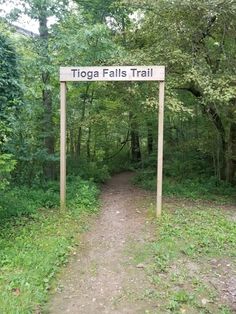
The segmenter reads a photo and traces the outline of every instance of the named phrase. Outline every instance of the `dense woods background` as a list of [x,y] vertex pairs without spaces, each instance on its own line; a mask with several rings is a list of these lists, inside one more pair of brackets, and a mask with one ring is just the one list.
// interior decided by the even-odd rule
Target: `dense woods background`
[[[54,288],[55,278],[71,254],[80,263],[76,251],[81,249],[80,234],[88,229],[89,216],[99,209],[99,184],[106,181],[112,174],[127,170],[134,170],[133,183],[156,192],[158,83],[149,82],[109,82],[69,83],[67,102],[67,158],[68,164],[67,211],[59,211],[59,128],[60,124],[59,99],[59,66],[166,65],[166,84],[164,138],[164,202],[162,218],[154,220],[155,193],[146,193],[132,187],[131,193],[122,194],[123,189],[107,189],[108,194],[115,190],[113,204],[124,197],[123,206],[109,209],[114,224],[123,227],[117,235],[106,232],[108,247],[118,241],[112,252],[120,251],[123,271],[130,277],[130,262],[137,272],[147,272],[152,288],[149,292],[140,280],[140,273],[131,281],[141,290],[140,295],[126,290],[133,304],[142,300],[148,304],[152,298],[159,313],[235,313],[235,241],[236,237],[235,218],[236,154],[236,4],[234,0],[14,0],[0,0],[0,232],[0,313],[44,313],[43,308]],[[142,234],[132,240],[128,226],[135,216],[148,234],[140,241]],[[14,26],[23,15],[38,23],[38,31],[33,30],[30,23],[27,30]],[[100,268],[94,263],[88,267],[92,277]],[[5,17],[1,10],[11,5],[15,8]],[[117,300],[125,299],[123,293]],[[120,215],[125,209],[124,219]]]
[[[1,57],[0,78],[0,164],[1,190],[6,189],[8,184],[35,186],[45,184],[51,180],[58,180],[59,160],[59,83],[58,75],[59,66],[84,65],[165,65],[167,70],[165,121],[165,143],[164,172],[166,179],[176,183],[185,181],[200,182],[213,188],[235,184],[236,160],[236,79],[235,75],[236,65],[235,53],[236,9],[234,1],[177,1],[158,1],[140,0],[132,1],[98,0],[94,1],[78,0],[73,2],[46,0],[21,0],[8,17],[1,19],[0,50]],[[111,173],[130,168],[143,169],[137,180],[154,189],[155,182],[157,134],[157,87],[155,83],[94,83],[68,84],[68,130],[67,141],[69,166],[69,174],[104,181]],[[39,23],[39,34],[20,35],[13,24],[23,13]],[[52,17],[55,22],[50,26],[49,22]]]

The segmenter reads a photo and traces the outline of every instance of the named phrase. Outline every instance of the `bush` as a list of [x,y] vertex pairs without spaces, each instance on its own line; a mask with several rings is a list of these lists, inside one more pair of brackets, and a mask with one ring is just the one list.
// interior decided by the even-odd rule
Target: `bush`
[[[194,179],[190,179],[182,178],[184,179],[169,177],[165,177],[163,183],[163,194],[167,196],[175,196],[188,198],[193,199],[206,199],[210,200],[231,201],[235,201],[234,197],[235,193],[235,189],[230,185],[222,181],[220,182],[214,177],[207,178],[202,176]],[[133,180],[134,184],[135,184],[147,190],[156,191],[156,172],[152,168],[137,172],[137,173]]]
[[77,176],[69,179],[68,186],[68,211],[61,211],[57,208],[50,208],[58,205],[59,199],[59,187],[58,183],[50,182],[42,189],[30,189],[26,187],[18,187],[8,191],[0,196],[0,201],[1,207],[0,216],[8,219],[1,219],[0,252],[0,266],[1,270],[0,283],[0,305],[1,313],[34,313],[43,312],[42,308],[48,297],[48,292],[51,286],[53,280],[63,264],[65,264],[78,239],[78,234],[87,228],[87,220],[82,217],[94,212],[97,208],[97,201],[98,191],[94,183],[83,180]]
[[[5,191],[0,191],[0,219],[8,218],[14,216],[29,215],[36,212],[41,208],[59,208],[59,182],[49,182],[42,188],[36,187],[30,188],[26,186],[16,187],[10,187]],[[95,208],[97,203],[98,190],[93,182],[84,180],[79,177],[71,177],[68,181],[67,194],[68,206],[72,211],[86,210],[91,207]]]
[[9,182],[7,181],[9,180],[11,171],[14,169],[16,162],[12,157],[12,155],[8,154],[0,154],[0,190],[3,190],[7,186]]

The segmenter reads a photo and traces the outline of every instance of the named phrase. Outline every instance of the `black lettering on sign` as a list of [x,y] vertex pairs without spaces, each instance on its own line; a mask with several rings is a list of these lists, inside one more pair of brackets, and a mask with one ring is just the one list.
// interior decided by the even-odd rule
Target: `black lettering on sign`
[[109,74],[110,77],[113,78],[115,77],[115,71],[110,71]]
[[108,75],[109,71],[108,69],[103,69],[103,77],[106,77]]
[[103,68],[98,70],[94,70],[91,68],[71,68],[71,72],[73,79],[93,80],[100,77],[100,75],[105,79],[120,79],[128,77],[128,74],[134,79],[138,80],[151,78],[154,77],[154,69],[150,67],[150,68],[141,67],[139,68],[135,68],[135,67],[127,69],[111,67],[111,68],[107,67],[109,68]]
[[131,69],[132,75],[134,78],[135,76],[135,72],[136,74],[137,69]]
[[73,77],[74,79],[76,76],[77,69],[71,69]]
[[137,68],[133,68],[131,69],[132,75],[135,78],[139,78],[141,77],[146,78],[151,77],[149,78],[153,77],[153,69],[151,68],[146,69],[148,70],[138,70]]
[[106,78],[106,77],[115,78],[127,77],[127,72],[125,70],[117,69],[118,68],[111,70],[107,69],[103,69],[103,77]]
[[87,77],[90,81],[93,77],[93,71],[88,71],[87,73]]
[[73,79],[74,78],[85,78],[89,80],[92,80],[94,78],[98,78],[99,76],[99,71],[94,70],[96,71],[91,70],[87,71],[83,70],[82,71],[79,69],[71,69]]
[[123,70],[121,76],[123,77],[127,77],[127,72]]

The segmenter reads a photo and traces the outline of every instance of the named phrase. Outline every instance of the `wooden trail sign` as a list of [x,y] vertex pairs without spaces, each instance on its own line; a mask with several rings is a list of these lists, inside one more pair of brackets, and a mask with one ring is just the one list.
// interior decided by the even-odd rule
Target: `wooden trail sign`
[[60,81],[164,81],[165,77],[165,68],[162,66],[117,66],[112,66],[108,67],[60,67]]
[[60,200],[61,208],[65,210],[66,204],[66,82],[76,82],[80,81],[84,82],[95,81],[159,81],[159,100],[158,123],[158,127],[157,176],[157,201],[156,212],[157,216],[161,216],[162,202],[162,186],[163,164],[163,136],[164,114],[164,96],[165,66],[123,66],[83,67],[75,66],[73,67],[60,67]]

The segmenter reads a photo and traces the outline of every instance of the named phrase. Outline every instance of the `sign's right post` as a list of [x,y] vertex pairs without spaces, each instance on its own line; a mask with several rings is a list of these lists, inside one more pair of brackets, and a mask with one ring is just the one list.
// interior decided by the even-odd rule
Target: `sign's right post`
[[159,84],[159,99],[158,126],[158,137],[157,154],[158,158],[157,159],[157,196],[156,209],[156,213],[157,217],[161,216],[162,206],[162,191],[163,171],[163,142],[164,122],[164,93],[165,85],[164,81],[160,81]]

